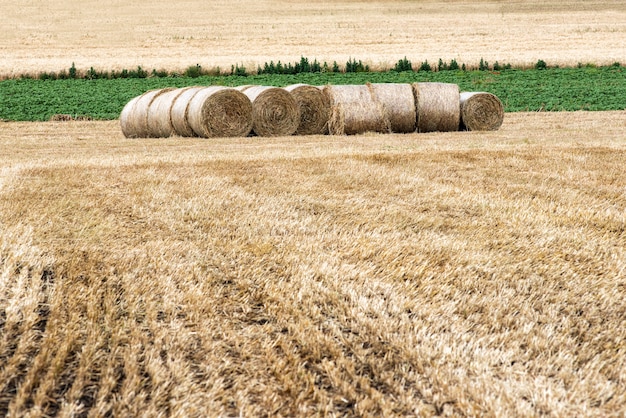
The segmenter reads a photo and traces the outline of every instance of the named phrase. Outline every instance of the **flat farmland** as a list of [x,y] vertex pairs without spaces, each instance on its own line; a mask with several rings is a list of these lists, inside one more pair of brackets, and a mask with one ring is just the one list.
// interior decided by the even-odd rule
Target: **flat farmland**
[[[622,417],[626,410],[626,110],[598,112],[507,112],[501,130],[490,132],[291,137],[124,139],[118,121],[0,122],[0,417],[210,416],[487,416]],[[121,2],[65,1],[60,4],[33,0],[3,6],[0,76],[67,69],[73,61],[78,68],[174,68],[252,65],[272,60],[296,61],[302,56],[343,63],[351,56],[384,69],[406,55],[413,61],[447,59],[476,64],[480,59],[532,66],[539,58],[553,65],[625,62],[626,7],[622,1],[513,2],[450,1],[324,2]]]
[[132,69],[139,65],[147,69],[182,69],[198,64],[205,68],[230,69],[231,65],[242,64],[252,69],[267,61],[293,62],[304,56],[321,61],[344,63],[351,57],[363,60],[373,68],[389,68],[405,55],[414,62],[456,59],[460,63],[477,64],[481,58],[518,65],[531,65],[542,59],[552,65],[575,65],[581,63],[609,64],[626,61],[626,5],[622,0],[510,1],[340,1],[336,2],[267,0],[254,2],[240,1],[171,1],[157,0],[149,2],[70,0],[55,2],[30,0],[26,2],[11,2],[2,6],[3,35],[0,41],[0,75],[19,75],[23,73],[67,69],[74,63],[78,69]]
[[0,134],[0,315],[0,412],[13,416],[45,416],[386,416],[622,416],[626,411],[626,153],[624,112],[508,113],[500,132],[219,139],[123,139],[117,121],[91,122],[2,123]]

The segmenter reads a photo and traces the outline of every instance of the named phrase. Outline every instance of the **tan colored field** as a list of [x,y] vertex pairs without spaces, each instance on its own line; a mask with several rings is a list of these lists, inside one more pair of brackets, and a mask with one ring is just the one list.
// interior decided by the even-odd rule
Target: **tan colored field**
[[27,416],[333,416],[624,416],[626,407],[626,112],[575,113],[509,113],[500,132],[281,138],[124,140],[116,122],[1,123],[0,131],[0,415]]
[[[508,113],[499,132],[219,139],[124,139],[117,122],[0,123],[0,416],[28,417],[175,416],[487,416],[622,417],[626,410],[626,112]],[[302,56],[343,63],[352,56],[376,67],[389,67],[405,55],[415,63],[442,58],[475,64],[481,59],[530,65],[543,58],[550,64],[626,62],[626,6],[623,1],[340,1],[176,2],[80,1],[48,2],[33,0],[3,5],[0,76],[66,69],[74,62],[78,68],[182,68],[198,63],[207,68],[241,63],[252,67],[269,60],[295,61]]]
[[232,64],[243,64],[253,70],[268,60],[293,62],[304,56],[342,65],[351,57],[363,60],[374,68],[389,68],[406,55],[416,66],[425,59],[434,64],[440,58],[476,66],[482,57],[491,62],[531,65],[542,59],[551,64],[561,64],[626,62],[626,3],[622,0],[506,1],[350,1],[328,2],[314,0],[214,1],[175,1],[155,0],[148,2],[73,0],[57,1],[31,0],[27,2],[8,2],[2,5],[2,36],[0,40],[0,76],[67,69],[74,63],[80,69],[134,69],[138,64],[147,69],[183,69],[198,63],[205,68],[219,67],[229,71]]

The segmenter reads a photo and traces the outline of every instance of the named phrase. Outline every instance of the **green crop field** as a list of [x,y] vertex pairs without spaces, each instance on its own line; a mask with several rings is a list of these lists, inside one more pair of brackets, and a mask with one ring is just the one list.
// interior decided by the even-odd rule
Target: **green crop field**
[[25,78],[0,81],[0,120],[27,121],[45,121],[55,114],[83,115],[96,119],[110,120],[118,117],[122,108],[131,98],[151,89],[171,86],[178,87],[193,85],[225,85],[232,86],[248,84],[283,86],[296,83],[306,83],[314,85],[407,82],[427,81],[457,83],[462,91],[484,91],[493,93],[501,99],[507,112],[530,111],[620,110],[626,108],[626,66],[616,65],[603,67],[583,66],[573,68],[511,69],[498,71],[462,70],[451,71],[361,72],[340,73],[330,72],[287,74],[266,74],[242,76],[156,77],[99,79],[78,78],[74,79],[39,79]]

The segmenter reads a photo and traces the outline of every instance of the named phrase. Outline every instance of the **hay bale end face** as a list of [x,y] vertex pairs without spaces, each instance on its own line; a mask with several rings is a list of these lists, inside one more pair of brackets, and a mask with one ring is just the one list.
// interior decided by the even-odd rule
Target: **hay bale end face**
[[197,136],[206,138],[215,137],[243,137],[249,135],[253,126],[253,112],[251,100],[243,93],[235,89],[219,86],[210,86],[202,89],[195,94],[189,102],[187,110],[187,122]]
[[460,126],[460,93],[458,85],[449,83],[419,82],[421,83],[413,83],[417,113],[417,132],[445,132],[458,131]]
[[294,134],[298,128],[300,121],[300,112],[299,107],[292,95],[282,88],[266,86],[246,86],[241,88],[252,104],[253,132],[259,136],[285,136]]
[[328,133],[328,123],[331,112],[330,99],[323,89],[318,87],[305,84],[295,84],[283,88],[290,93],[295,100],[299,107],[300,115],[300,120],[299,125],[295,133],[298,135],[322,135]]
[[330,135],[350,135],[368,132],[377,132],[382,133],[390,131],[389,121],[385,116],[385,112],[384,107],[373,99],[368,85],[328,85],[323,88],[330,100],[331,110],[331,114],[328,125]]
[[416,127],[416,110],[414,93],[411,84],[405,83],[375,83],[373,84],[368,84],[373,100],[381,104],[384,110],[384,114],[385,118],[388,122],[391,132],[398,133],[410,133],[415,131]]
[[503,105],[499,98],[493,94],[484,92],[464,92],[460,94],[461,112],[461,130],[478,131],[485,131],[498,130],[503,123],[504,115],[504,110]]
[[174,101],[170,110],[170,116],[174,133],[179,136],[186,137],[191,137],[195,136],[195,133],[188,123],[187,116],[189,103],[196,94],[205,87],[195,86],[185,89]]

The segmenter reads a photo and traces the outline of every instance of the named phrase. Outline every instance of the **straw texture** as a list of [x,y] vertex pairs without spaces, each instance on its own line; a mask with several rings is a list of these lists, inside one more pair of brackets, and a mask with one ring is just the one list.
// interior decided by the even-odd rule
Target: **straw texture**
[[236,89],[219,86],[210,86],[202,89],[195,94],[189,103],[187,111],[187,121],[196,135],[204,138],[219,137],[231,137],[246,136],[252,131],[252,104],[246,95]]
[[243,86],[239,88],[250,100],[252,104],[253,132],[259,136],[282,136],[294,134],[298,128],[300,121],[300,112],[299,107],[292,95],[282,88],[265,86]]
[[148,123],[148,115],[150,106],[156,98],[163,94],[173,90],[172,88],[166,88],[162,89],[151,90],[137,97],[137,100],[130,100],[134,102],[128,110],[128,114],[125,114],[126,106],[123,110],[124,117],[119,119],[123,120],[122,130],[125,136],[135,138],[143,138],[150,137],[151,134]]
[[461,112],[461,129],[472,131],[487,131],[498,130],[503,123],[504,115],[504,108],[502,103],[498,97],[491,93],[483,92],[464,92],[460,94]]
[[414,93],[411,84],[405,83],[375,83],[368,85],[371,94],[374,101],[381,104],[384,111],[384,116],[392,133],[410,133],[416,131],[416,110]]
[[175,131],[172,123],[171,112],[172,107],[175,101],[188,88],[178,88],[161,94],[156,97],[150,105],[148,111],[147,124],[149,137],[168,137],[174,135]]
[[389,122],[385,115],[385,110],[381,103],[374,100],[367,85],[328,85],[323,88],[330,100],[331,110],[331,114],[328,126],[330,135],[347,135],[358,134],[366,132],[390,132]]
[[289,92],[295,100],[299,107],[300,115],[300,120],[299,125],[295,133],[299,135],[309,135],[326,134],[328,131],[328,123],[331,112],[330,99],[323,89],[318,87],[305,84],[295,84],[283,88]]
[[191,100],[197,93],[205,87],[195,86],[184,90],[174,101],[170,111],[172,126],[176,135],[184,137],[192,137],[196,135],[195,133],[189,124],[187,119],[188,107]]
[[447,83],[419,82],[421,83],[413,83],[417,113],[417,132],[447,132],[459,130],[460,124],[460,94],[458,85]]

